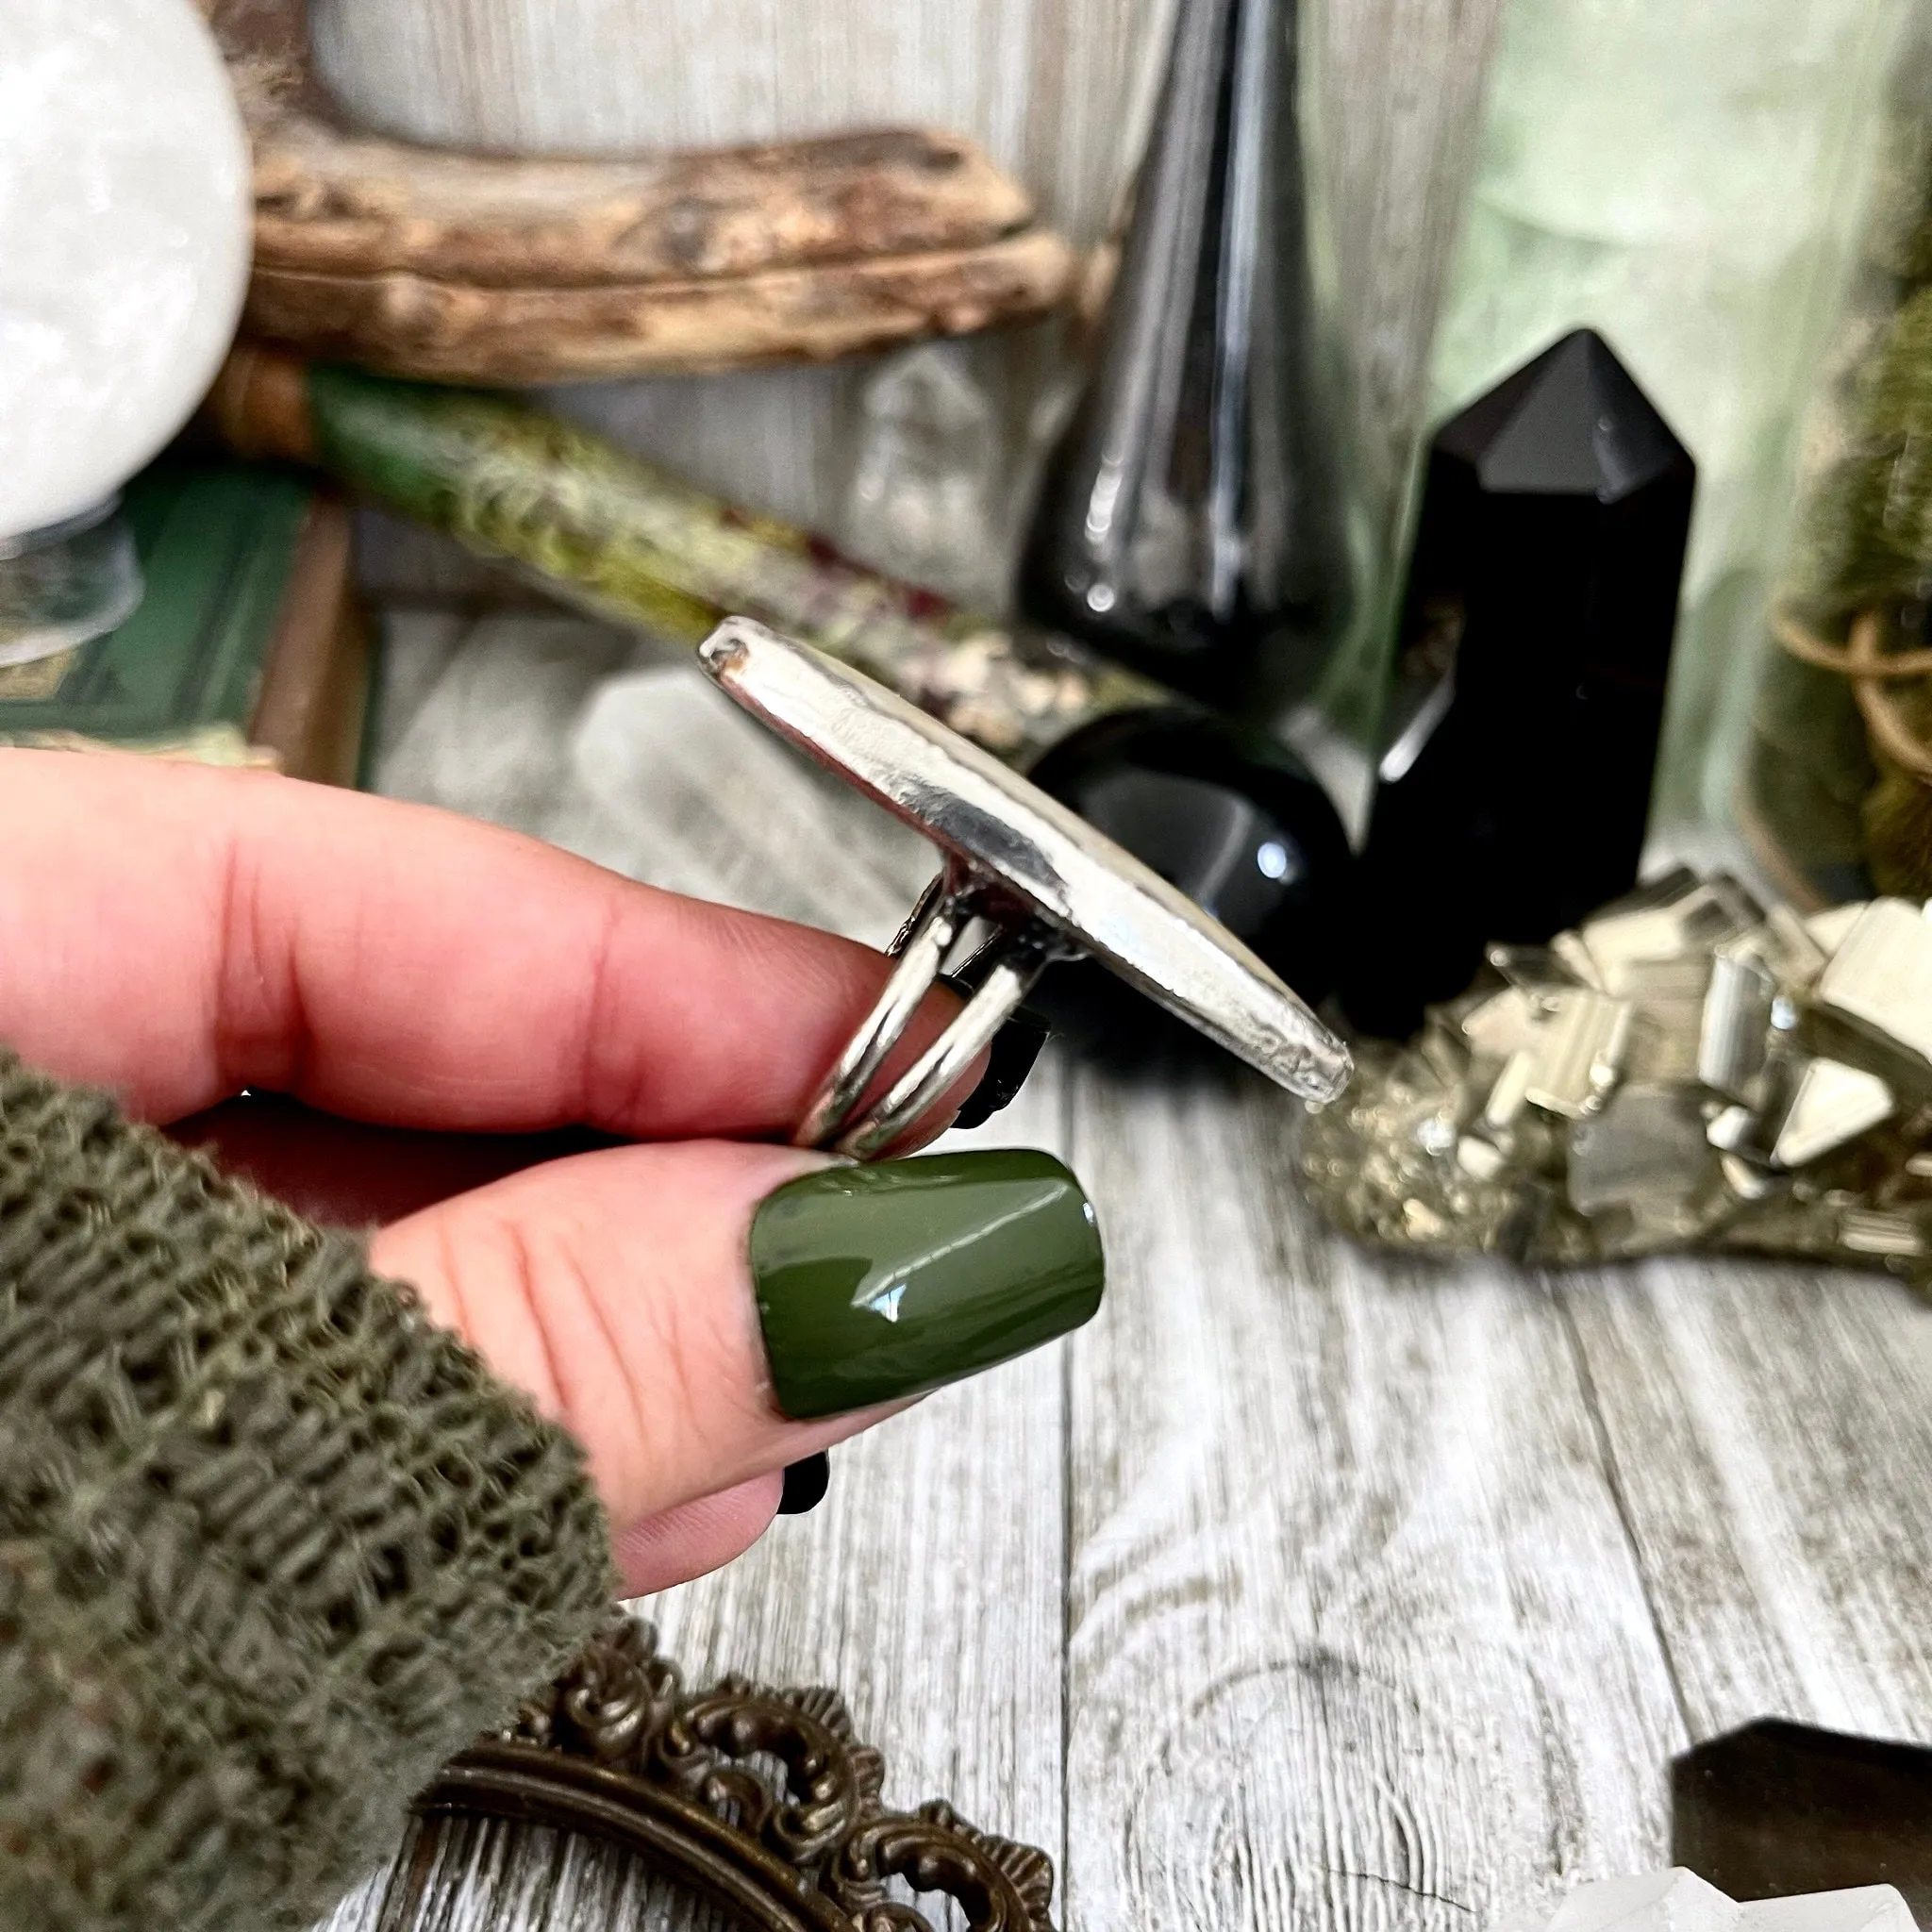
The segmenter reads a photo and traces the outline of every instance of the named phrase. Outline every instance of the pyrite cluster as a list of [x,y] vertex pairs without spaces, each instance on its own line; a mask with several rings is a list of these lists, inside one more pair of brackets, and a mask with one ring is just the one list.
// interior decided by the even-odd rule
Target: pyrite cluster
[[1912,902],[1882,898],[1803,918],[1782,905],[1764,909],[1734,879],[1678,871],[1604,909],[1545,948],[1492,946],[1483,979],[1459,1000],[1431,1010],[1423,1031],[1406,1048],[1365,1046],[1353,1089],[1306,1123],[1301,1163],[1313,1198],[1331,1219],[1359,1239],[1413,1250],[1493,1252],[1541,1265],[1632,1256],[1686,1246],[1802,1256],[1885,1268],[1932,1285],[1932,916]]

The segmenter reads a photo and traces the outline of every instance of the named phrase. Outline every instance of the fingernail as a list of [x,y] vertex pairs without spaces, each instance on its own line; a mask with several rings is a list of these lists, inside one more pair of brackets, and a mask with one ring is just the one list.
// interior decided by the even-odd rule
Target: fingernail
[[829,1488],[829,1459],[824,1451],[786,1466],[783,1474],[781,1496],[776,1509],[779,1515],[797,1515],[810,1512],[824,1497]]
[[1093,1211],[1075,1177],[1052,1156],[1027,1149],[949,1153],[814,1172],[784,1185],[759,1204],[751,1229],[750,1259],[776,1406],[789,1418],[807,1421],[912,1396],[1001,1363],[1072,1330],[1092,1317],[1101,1300],[1105,1265]]

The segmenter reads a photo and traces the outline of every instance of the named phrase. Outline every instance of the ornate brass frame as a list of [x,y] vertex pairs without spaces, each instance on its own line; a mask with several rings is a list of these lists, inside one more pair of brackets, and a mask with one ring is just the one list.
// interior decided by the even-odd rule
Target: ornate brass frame
[[509,1732],[485,1739],[452,1761],[414,1807],[425,1816],[478,1815],[521,1820],[620,1843],[758,1932],[933,1932],[927,1917],[893,1891],[891,1881],[956,1900],[972,1932],[1052,1932],[1053,1866],[1045,1852],[977,1831],[939,1800],[900,1814],[882,1805],[883,1758],[856,1738],[844,1701],[830,1689],[774,1690],[730,1674],[707,1690],[687,1691],[677,1666],[658,1654],[652,1627],[616,1615],[545,1693],[525,1705]]

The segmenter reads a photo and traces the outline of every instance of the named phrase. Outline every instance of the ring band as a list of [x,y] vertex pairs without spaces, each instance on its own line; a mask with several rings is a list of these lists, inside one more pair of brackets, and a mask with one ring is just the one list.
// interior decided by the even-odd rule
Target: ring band
[[793,1139],[796,1145],[825,1148],[859,1160],[874,1158],[908,1136],[946,1095],[1025,998],[1048,964],[1066,950],[1038,921],[1002,929],[975,958],[988,963],[979,986],[946,1028],[870,1108],[860,1109],[868,1090],[944,968],[948,955],[979,909],[980,891],[966,868],[956,862],[932,880],[890,951],[898,962],[873,1008],[819,1086]]
[[949,870],[934,878],[889,952],[898,961],[879,998],[818,1088],[792,1140],[797,1146],[830,1147],[939,974],[963,924]]

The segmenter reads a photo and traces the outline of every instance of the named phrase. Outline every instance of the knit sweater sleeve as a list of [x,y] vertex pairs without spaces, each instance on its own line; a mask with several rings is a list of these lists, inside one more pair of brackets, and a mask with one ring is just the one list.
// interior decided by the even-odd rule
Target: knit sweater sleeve
[[558,1668],[611,1600],[608,1530],[575,1443],[494,1378],[460,1341],[428,1323],[408,1289],[372,1276],[358,1241],[310,1225],[119,1114],[103,1096],[62,1087],[0,1051],[0,1924],[66,1932],[237,1932],[309,1924],[396,1841],[407,1802],[439,1765]]

